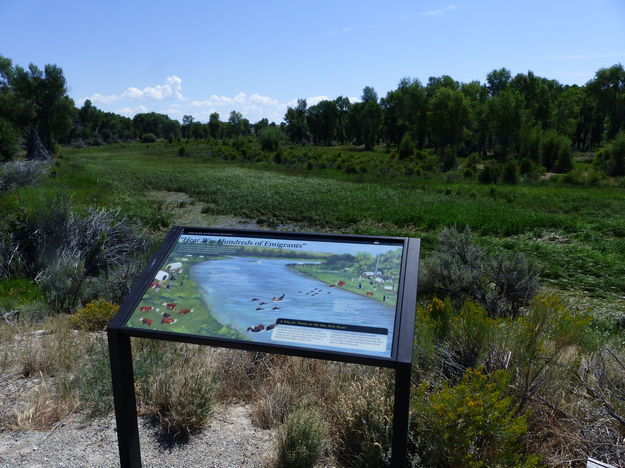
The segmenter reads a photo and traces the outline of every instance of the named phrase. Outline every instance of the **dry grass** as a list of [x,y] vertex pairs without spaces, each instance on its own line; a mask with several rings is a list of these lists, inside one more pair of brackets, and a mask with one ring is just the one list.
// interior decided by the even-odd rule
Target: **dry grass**
[[77,409],[78,405],[77,401],[69,395],[62,394],[54,383],[45,380],[44,375],[40,373],[41,381],[35,388],[28,399],[19,409],[15,410],[12,416],[7,422],[7,426],[11,429],[16,430],[44,430],[52,428],[55,424],[70,415]]
[[272,428],[284,423],[291,411],[309,407],[318,408],[325,411],[336,402],[345,383],[358,367],[318,360],[274,355],[268,368],[266,378],[256,392],[256,399],[252,411],[252,421],[260,428]]
[[83,354],[88,339],[84,333],[71,329],[67,317],[61,316],[46,321],[34,329],[32,325],[25,325],[20,334],[19,353],[17,353],[16,359],[22,376],[27,377],[41,373],[51,375],[60,371],[69,371],[75,369]]
[[242,401],[248,402],[257,398],[259,389],[267,378],[272,364],[272,356],[265,353],[244,351],[231,349],[213,349],[212,362],[216,381],[218,386],[216,396],[219,400],[227,402]]
[[161,428],[163,432],[174,437],[185,437],[202,429],[207,422],[212,412],[214,401],[215,385],[209,362],[207,358],[210,353],[203,347],[191,345],[178,344],[168,346],[167,360],[159,370],[149,377],[143,388],[143,397],[144,413],[152,415]]
[[530,429],[526,438],[526,446],[531,447],[534,452],[539,453],[548,466],[569,467],[585,466],[588,457],[592,457],[615,466],[622,466],[625,459],[625,440],[622,433],[610,418],[606,416],[599,406],[588,400],[579,399],[574,403],[563,409],[541,402],[534,401],[531,407],[530,416]]
[[390,441],[392,424],[392,401],[391,371],[385,369],[371,368],[359,378],[352,380],[348,388],[342,393],[333,407],[333,435],[335,454],[342,462],[350,466],[387,466],[389,462]]

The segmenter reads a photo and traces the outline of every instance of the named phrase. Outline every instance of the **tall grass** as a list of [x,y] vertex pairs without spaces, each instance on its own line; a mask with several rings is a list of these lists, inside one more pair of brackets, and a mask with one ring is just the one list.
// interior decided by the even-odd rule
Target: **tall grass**
[[[625,286],[617,279],[625,275],[625,262],[621,253],[625,247],[625,193],[617,187],[602,186],[581,188],[554,183],[537,183],[491,187],[454,177],[432,174],[425,176],[378,176],[367,179],[357,175],[336,174],[332,169],[299,170],[263,163],[237,163],[200,157],[180,158],[175,155],[175,148],[162,147],[147,148],[129,146],[70,151],[59,168],[56,180],[41,187],[24,188],[20,193],[23,201],[61,184],[75,193],[76,200],[98,200],[105,204],[113,203],[154,229],[167,223],[168,214],[158,202],[147,199],[144,195],[151,191],[182,191],[205,205],[204,214],[228,215],[272,221],[275,226],[297,223],[302,230],[310,227],[370,234],[420,236],[426,252],[431,247],[435,232],[444,226],[469,227],[478,237],[478,242],[492,249],[506,249],[525,253],[538,260],[548,281],[565,289],[572,288],[598,296],[619,298],[625,294]],[[210,151],[197,146],[198,154]],[[10,203],[11,194],[0,205]]]

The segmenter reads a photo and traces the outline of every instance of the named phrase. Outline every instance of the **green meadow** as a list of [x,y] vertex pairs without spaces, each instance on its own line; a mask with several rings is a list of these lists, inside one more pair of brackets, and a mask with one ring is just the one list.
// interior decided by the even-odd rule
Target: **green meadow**
[[490,250],[523,252],[541,264],[543,283],[568,293],[598,299],[608,307],[625,297],[625,205],[625,191],[622,187],[606,185],[586,187],[551,181],[538,181],[515,185],[484,185],[449,174],[368,178],[325,169],[308,170],[263,163],[235,163],[211,158],[209,149],[198,145],[190,158],[177,156],[174,145],[142,145],[136,144],[63,151],[63,156],[56,161],[55,176],[40,186],[18,189],[2,199],[3,209],[15,209],[20,204],[38,203],[62,190],[68,192],[79,204],[117,207],[152,230],[164,229],[176,220],[162,203],[150,197],[151,192],[185,192],[201,209],[208,225],[213,215],[225,215],[249,219],[288,229],[421,237],[425,255],[433,247],[437,233],[443,226],[470,227],[480,245]]

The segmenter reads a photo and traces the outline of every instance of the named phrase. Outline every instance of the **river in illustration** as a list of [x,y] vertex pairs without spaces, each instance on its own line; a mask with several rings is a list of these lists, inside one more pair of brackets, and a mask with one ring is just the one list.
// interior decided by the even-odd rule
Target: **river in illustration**
[[[367,355],[390,356],[393,339],[395,309],[376,300],[328,285],[316,279],[306,276],[287,266],[297,262],[293,260],[246,257],[230,257],[225,259],[213,260],[196,264],[191,270],[191,276],[202,289],[203,297],[218,321],[243,333],[251,340],[272,343],[272,333],[266,330],[254,332],[247,330],[261,324],[265,327],[276,323],[277,318],[383,328],[389,330],[385,351],[369,351]],[[338,350],[334,347],[315,346],[315,348]],[[337,349],[348,353],[350,349]]]

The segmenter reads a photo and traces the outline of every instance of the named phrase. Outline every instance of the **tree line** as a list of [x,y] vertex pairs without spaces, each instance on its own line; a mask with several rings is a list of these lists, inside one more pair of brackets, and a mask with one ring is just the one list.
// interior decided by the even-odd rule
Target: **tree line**
[[83,146],[125,141],[135,141],[225,139],[253,136],[259,139],[263,149],[274,150],[285,140],[295,145],[357,144],[370,151],[379,143],[395,148],[400,158],[407,159],[420,150],[431,147],[438,155],[453,157],[477,153],[482,156],[493,156],[500,161],[528,158],[549,170],[558,169],[565,172],[570,164],[569,150],[588,151],[615,139],[619,132],[625,130],[625,70],[621,64],[598,70],[594,78],[583,86],[562,84],[557,81],[537,76],[530,71],[512,76],[509,70],[502,68],[488,73],[485,84],[478,81],[462,83],[447,75],[431,77],[425,85],[416,79],[405,78],[381,99],[372,87],[366,86],[358,103],[341,96],[308,106],[305,99],[298,99],[296,105],[288,108],[280,124],[263,119],[253,124],[236,111],[231,111],[226,122],[215,111],[205,124],[186,114],[180,122],[157,112],[141,113],[131,118],[100,110],[87,99],[79,109],[67,94],[67,84],[61,68],[55,65],[46,65],[43,70],[32,64],[25,68],[13,65],[10,59],[0,56],[0,159],[7,160],[15,156],[21,145],[28,153],[38,139],[49,152],[54,153],[56,144]]

